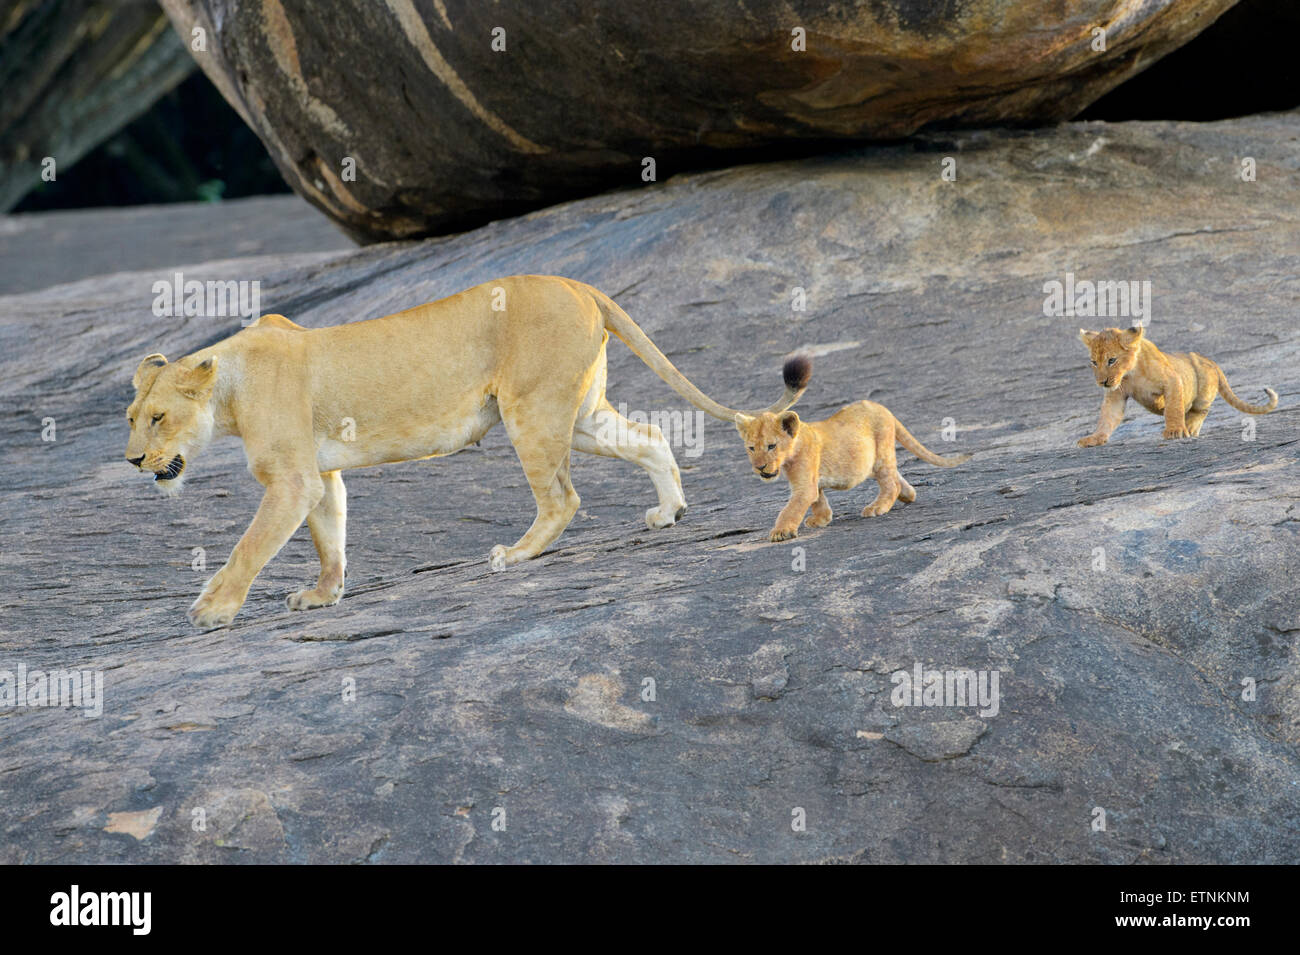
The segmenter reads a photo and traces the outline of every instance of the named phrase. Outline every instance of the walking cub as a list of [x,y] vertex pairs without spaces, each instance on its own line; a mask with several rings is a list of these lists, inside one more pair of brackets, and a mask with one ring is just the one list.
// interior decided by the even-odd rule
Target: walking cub
[[783,472],[790,483],[790,497],[768,537],[774,542],[795,538],[802,520],[811,506],[807,527],[818,528],[827,525],[833,516],[824,490],[850,490],[872,476],[880,486],[877,497],[861,512],[864,517],[885,515],[899,498],[908,504],[916,499],[916,491],[898,472],[895,451],[896,442],[924,461],[940,467],[953,467],[971,458],[968,453],[946,458],[930,452],[882,405],[866,400],[849,405],[824,421],[801,421],[796,412],[764,413],[754,416],[736,415],[736,423],[755,471],[763,481],[772,481]]
[[1089,350],[1097,384],[1106,390],[1096,431],[1076,442],[1082,447],[1103,445],[1123,419],[1127,399],[1132,398],[1151,413],[1163,415],[1165,420],[1164,439],[1174,439],[1198,435],[1213,400],[1219,393],[1232,408],[1252,415],[1269,413],[1277,406],[1278,396],[1271,388],[1263,388],[1270,400],[1267,405],[1254,405],[1243,402],[1233,393],[1222,370],[1215,362],[1196,353],[1164,353],[1145,337],[1143,327],[1131,327],[1123,332],[1115,327],[1096,332],[1080,329],[1080,338]]

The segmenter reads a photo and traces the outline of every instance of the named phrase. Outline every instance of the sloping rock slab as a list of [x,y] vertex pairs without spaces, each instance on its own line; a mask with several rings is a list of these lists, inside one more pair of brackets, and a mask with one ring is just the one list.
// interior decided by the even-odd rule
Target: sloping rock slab
[[[594,198],[443,241],[207,263],[187,276],[263,280],[263,306],[311,326],[372,317],[507,273],[554,271],[610,291],[698,384],[730,403],[770,399],[782,355],[808,345],[820,355],[801,413],[811,418],[858,397],[883,401],[930,447],[977,453],[953,471],[899,458],[919,500],[874,520],[857,516],[873,489],[832,495],[833,524],[777,546],[765,539],[785,492],[752,477],[733,428],[708,420],[698,457],[677,448],[691,510],[676,528],[649,533],[640,515],[654,500],[646,477],[625,463],[574,456],[583,509],[552,552],[500,575],[487,571],[488,548],[515,539],[531,521],[531,499],[503,432],[452,458],[350,473],[349,593],[336,609],[291,614],[282,597],[315,577],[315,554],[304,529],[265,570],[230,630],[194,634],[182,614],[249,520],[259,497],[236,442],[214,444],[179,499],[163,500],[122,461],[130,370],[147,351],[180,355],[232,331],[230,320],[153,317],[151,283],[171,271],[128,273],[0,299],[0,570],[5,578],[0,669],[84,667],[104,673],[103,716],[36,707],[0,709],[0,854],[6,862],[821,861],[892,862],[1289,862],[1300,856],[1300,695],[1297,688],[1300,368],[1296,114],[1204,125],[1074,125],[1032,133],[974,133],[845,156],[687,176],[655,188]],[[1076,330],[1092,320],[1044,317],[1044,283],[1076,278],[1151,281],[1153,341],[1214,356],[1246,399],[1277,389],[1281,408],[1248,424],[1220,401],[1198,441],[1161,442],[1158,418],[1133,418],[1102,449],[1077,449],[1100,404]],[[897,673],[917,667],[997,672],[998,707],[896,707]],[[618,344],[611,344],[610,397],[634,410],[682,409],[682,402]],[[957,157],[957,181],[939,178],[942,157]],[[1256,159],[1256,182],[1240,179],[1241,157]],[[807,310],[791,310],[794,288],[806,290]]]
[[227,199],[219,212],[206,203],[186,203],[0,216],[0,294],[29,291],[99,275],[143,269],[154,270],[208,260],[291,252],[342,251],[355,246],[322,215],[291,195]]

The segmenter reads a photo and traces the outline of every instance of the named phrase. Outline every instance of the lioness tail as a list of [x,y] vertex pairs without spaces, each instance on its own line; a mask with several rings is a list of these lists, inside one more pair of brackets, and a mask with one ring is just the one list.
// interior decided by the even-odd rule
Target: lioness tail
[[928,449],[907,430],[894,415],[897,442],[910,452],[920,459],[935,466],[946,467],[954,467],[970,459],[972,455],[967,453],[946,457],[935,454]]
[[713,417],[733,423],[739,415],[753,416],[766,412],[779,413],[793,406],[806,388],[811,374],[811,360],[801,355],[787,360],[783,369],[785,392],[778,401],[762,411],[741,412],[722,405],[703,393],[677,369],[620,306],[599,290],[591,289],[604,318],[604,327],[615,335],[641,360],[683,398]]
[[1254,405],[1241,401],[1231,389],[1225,375],[1220,367],[1216,364],[1219,380],[1219,392],[1227,403],[1234,408],[1245,413],[1255,415],[1268,413],[1276,408],[1278,403],[1278,394],[1270,388],[1263,389],[1269,398],[1269,403],[1265,405]]

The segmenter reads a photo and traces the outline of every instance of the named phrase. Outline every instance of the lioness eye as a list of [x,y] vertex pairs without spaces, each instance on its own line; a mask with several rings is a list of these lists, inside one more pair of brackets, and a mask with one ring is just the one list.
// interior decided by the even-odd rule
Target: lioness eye
[[748,446],[748,450],[751,451],[755,450],[754,446]]
[[152,416],[152,422],[155,424],[161,421],[164,417],[164,413],[159,413]]

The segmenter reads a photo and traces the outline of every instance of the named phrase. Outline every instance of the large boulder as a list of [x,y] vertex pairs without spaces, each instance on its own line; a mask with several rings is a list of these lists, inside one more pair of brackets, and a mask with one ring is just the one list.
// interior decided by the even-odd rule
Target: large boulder
[[[198,29],[207,42],[195,59],[261,137],[289,183],[359,239],[443,233],[606,187],[643,184],[644,158],[654,158],[659,179],[686,168],[736,161],[736,155],[843,140],[901,137],[930,125],[1025,124],[1064,119],[1204,29],[1235,0],[1118,4],[1113,0],[1068,0],[1045,14],[1039,0],[971,0],[957,5],[905,0],[836,5],[796,0],[626,2],[622,0],[481,3],[470,0],[338,0],[327,5],[291,0],[162,0],[177,29],[190,44]],[[807,49],[794,50],[798,28]]]
[[[186,279],[261,279],[263,306],[312,327],[379,316],[510,272],[560,272],[607,289],[695,382],[725,401],[752,403],[775,395],[781,356],[802,345],[820,354],[801,413],[810,418],[866,396],[886,403],[924,443],[976,457],[951,471],[899,456],[919,500],[876,519],[857,516],[873,489],[831,494],[834,523],[779,546],[766,537],[786,490],[754,479],[733,427],[711,420],[677,453],[690,510],[678,526],[650,533],[640,517],[654,496],[645,474],[625,463],[574,455],[581,512],[551,552],[499,575],[488,572],[488,548],[517,538],[532,520],[532,499],[503,430],[453,458],[349,472],[349,592],[335,609],[290,613],[283,596],[316,577],[316,557],[305,528],[262,573],[233,628],[197,635],[183,612],[250,520],[260,495],[236,440],[217,441],[195,464],[183,496],[164,500],[122,460],[130,374],[147,352],[180,356],[234,331],[237,321],[151,315],[152,282],[172,279],[174,267],[125,273],[0,299],[0,564],[5,580],[0,670],[88,667],[105,675],[103,714],[0,707],[0,862],[446,861],[1291,862],[1300,857],[1300,557],[1296,451],[1300,401],[1300,163],[1294,149],[1300,114],[1208,124],[1075,124],[1048,131],[957,134],[859,154],[691,175],[638,192],[596,197],[440,241],[234,259],[246,205],[211,206],[210,263],[184,267]],[[1101,402],[1076,328],[1109,320],[1044,315],[1045,284],[1075,279],[1150,281],[1152,340],[1218,358],[1243,399],[1278,390],[1279,410],[1250,420],[1217,401],[1198,441],[1162,442],[1160,419],[1134,413],[1105,448],[1079,449]],[[894,674],[916,667],[999,672],[998,710],[894,706]],[[681,410],[685,404],[620,344],[610,342],[609,397],[632,411]],[[957,157],[956,182],[938,176],[946,156]]]

